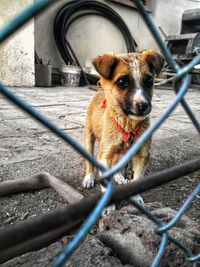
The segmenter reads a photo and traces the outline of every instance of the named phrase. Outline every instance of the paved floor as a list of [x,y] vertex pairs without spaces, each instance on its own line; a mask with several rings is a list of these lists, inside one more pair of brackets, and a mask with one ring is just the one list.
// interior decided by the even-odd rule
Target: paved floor
[[[33,160],[46,154],[55,153],[55,150],[52,150],[50,131],[37,123],[10,103],[5,100],[1,96],[0,103],[0,121],[1,125],[0,136],[3,146],[1,149],[0,164],[7,164],[29,160]],[[83,128],[85,109],[91,94],[91,91],[82,88],[68,89],[60,87],[61,88],[18,88],[14,90],[18,95],[28,101],[32,105],[55,122],[65,131],[73,130],[74,131]],[[26,152],[29,151],[28,158]],[[52,149],[55,149],[54,144]]]
[[[0,95],[0,138],[1,142],[0,151],[0,163],[2,167],[9,164],[35,160],[44,156],[51,154],[56,154],[60,148],[60,141],[56,139],[52,135],[49,130],[38,124],[27,115],[19,110]],[[83,88],[70,88],[56,87],[54,88],[15,88],[14,90],[18,95],[26,100],[36,108],[55,122],[65,131],[72,133],[79,137],[79,141],[82,142],[82,135],[78,134],[82,131],[84,124],[85,111],[91,97],[96,92]],[[171,114],[169,118],[157,132],[155,138],[164,138],[183,134],[188,135],[195,134],[196,132],[190,120],[181,107],[179,106],[174,113]],[[173,98],[174,94],[172,90],[155,90],[154,99],[154,106],[152,116],[152,120],[159,116],[165,109]],[[200,111],[199,96],[200,92],[196,90],[189,92],[186,98],[199,119],[200,117]]]

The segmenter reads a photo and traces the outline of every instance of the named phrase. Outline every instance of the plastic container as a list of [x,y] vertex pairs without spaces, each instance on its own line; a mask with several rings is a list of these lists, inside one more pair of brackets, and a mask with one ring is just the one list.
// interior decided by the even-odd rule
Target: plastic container
[[81,70],[78,66],[68,65],[61,65],[60,69],[61,73],[61,85],[68,87],[78,87],[81,75]]
[[42,87],[51,87],[52,85],[52,65],[48,64],[48,65],[39,64],[35,64],[35,86]]

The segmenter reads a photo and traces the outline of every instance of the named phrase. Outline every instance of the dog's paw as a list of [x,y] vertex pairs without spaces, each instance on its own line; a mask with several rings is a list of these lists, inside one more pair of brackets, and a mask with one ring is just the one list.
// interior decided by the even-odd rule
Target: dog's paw
[[130,198],[130,199],[135,201],[139,204],[143,206],[144,206],[144,201],[142,197],[143,196],[137,195]]
[[103,209],[102,213],[102,217],[103,216],[110,214],[116,210],[115,204],[114,204],[112,205],[111,205]]
[[95,183],[95,177],[94,173],[90,173],[86,175],[82,183],[82,185],[83,187],[88,189],[94,187]]
[[124,176],[119,172],[115,174],[114,177],[115,181],[119,184],[124,184],[128,183],[128,180],[124,178]]

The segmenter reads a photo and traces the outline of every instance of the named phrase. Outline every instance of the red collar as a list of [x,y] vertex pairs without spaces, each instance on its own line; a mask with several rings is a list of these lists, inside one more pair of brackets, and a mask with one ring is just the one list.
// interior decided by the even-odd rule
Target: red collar
[[102,103],[101,107],[104,108],[108,107],[107,106],[107,102],[105,98],[102,102]]
[[[139,131],[140,127],[138,124],[132,132],[127,132],[115,121],[116,126],[118,130],[122,135],[123,139],[125,143],[129,143],[129,142],[131,138],[131,136],[135,137],[133,136],[137,135],[138,131]],[[107,106],[106,100],[105,98],[102,102],[101,108],[102,106],[102,108],[106,108]]]
[[115,121],[118,131],[122,134],[123,139],[125,143],[129,143],[130,140],[131,142],[131,137],[135,137],[137,134],[140,128],[140,127],[141,126],[137,125],[132,132],[127,132],[120,126],[122,125],[120,125]]

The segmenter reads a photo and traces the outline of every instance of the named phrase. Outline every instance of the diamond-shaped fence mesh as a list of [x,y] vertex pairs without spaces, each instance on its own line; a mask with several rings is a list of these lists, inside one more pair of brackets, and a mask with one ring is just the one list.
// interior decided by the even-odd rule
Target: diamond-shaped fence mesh
[[[76,150],[102,172],[99,182],[103,181],[106,186],[106,191],[99,200],[84,202],[85,213],[89,214],[86,220],[72,241],[68,244],[66,248],[57,258],[53,264],[54,267],[61,266],[67,260],[100,217],[103,209],[107,206],[113,196],[114,184],[112,178],[113,175],[125,166],[128,162],[161,125],[173,111],[178,104],[181,104],[199,133],[200,131],[200,125],[198,121],[184,97],[190,84],[190,78],[188,74],[196,64],[200,63],[200,55],[198,55],[186,66],[182,68],[177,64],[163,42],[154,24],[149,16],[140,0],[134,0],[137,6],[139,11],[159,46],[165,58],[171,67],[176,73],[174,80],[174,87],[176,95],[171,103],[163,113],[157,118],[136,143],[134,143],[121,160],[115,166],[110,169],[105,168],[99,161],[90,154],[71,136],[64,132],[55,124],[25,101],[16,95],[8,88],[0,83],[0,92],[7,98],[16,105],[53,132]],[[192,262],[192,266],[197,266],[200,259],[200,253],[195,255],[179,241],[170,236],[169,231],[180,219],[190,204],[200,191],[200,182],[170,222],[164,223],[157,218],[145,208],[136,202],[130,199],[130,202],[151,220],[154,222],[157,227],[154,232],[160,235],[162,239],[160,246],[156,255],[151,265],[153,267],[158,266],[165,251],[168,241],[172,242],[182,250],[186,256],[186,261]],[[0,31],[0,43],[8,37],[34,16],[56,1],[48,0],[38,0],[14,19]],[[157,179],[150,186],[148,185],[145,190],[161,183],[165,176],[171,176],[172,173],[179,172],[177,177],[181,174],[181,169],[177,168],[167,170],[159,175],[157,175]],[[143,181],[138,183],[138,187],[129,187],[132,194],[137,194]],[[20,230],[16,227],[14,230],[9,232],[10,235],[14,234]],[[38,222],[40,232],[44,231],[44,227]],[[73,213],[73,204],[71,208],[61,213],[63,214],[67,211]],[[199,169],[199,161],[196,161],[196,169]],[[167,178],[165,182],[176,178],[175,176],[171,178]],[[9,237],[7,231],[3,234]],[[182,173],[185,174],[187,165]],[[62,220],[66,219],[64,215]],[[50,226],[50,217],[48,217]]]

